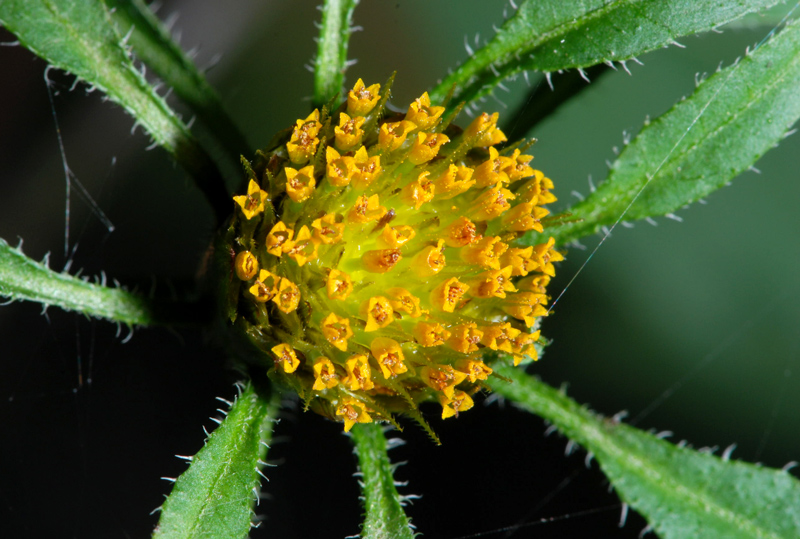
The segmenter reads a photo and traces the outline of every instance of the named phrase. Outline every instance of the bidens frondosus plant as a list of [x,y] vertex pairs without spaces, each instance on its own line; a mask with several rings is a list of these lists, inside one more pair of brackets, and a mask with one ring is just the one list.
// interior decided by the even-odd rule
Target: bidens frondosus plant
[[498,114],[479,114],[464,131],[452,123],[455,112],[443,118],[445,107],[432,104],[426,92],[401,114],[387,108],[390,84],[365,86],[360,78],[339,108],[316,110],[278,138],[279,144],[259,154],[250,172],[247,193],[232,197],[237,206],[220,254],[229,267],[228,311],[231,322],[264,352],[264,363],[274,381],[295,390],[313,411],[343,422],[346,432],[357,422],[393,421],[392,413],[408,413],[424,424],[417,404],[429,400],[440,402],[444,419],[473,407],[472,394],[488,387],[484,382],[493,373],[486,351],[498,351],[515,365],[538,357],[539,320],[548,313],[546,287],[562,254],[554,249],[554,239],[522,248],[515,241],[528,231],[544,232],[545,204],[555,201],[551,180],[531,167],[526,145],[514,144],[499,151],[494,147],[507,139],[497,126]]
[[[511,439],[544,448],[539,420],[525,428],[454,431],[481,414],[468,411],[490,392],[543,419],[569,439],[567,449],[582,446],[619,496],[607,509],[626,517],[629,506],[647,520],[647,529],[665,538],[800,538],[800,484],[788,471],[731,460],[731,448],[718,456],[637,429],[619,414],[605,419],[524,371],[549,344],[538,328],[569,284],[551,288],[556,266],[575,242],[602,231],[597,247],[580,257],[583,268],[617,224],[673,215],[733,180],[789,134],[800,115],[800,25],[791,20],[798,3],[770,15],[753,48],[737,50],[728,66],[706,65],[690,94],[626,141],[603,182],[576,203],[556,208],[552,180],[532,166],[533,146],[524,141],[543,118],[590,87],[586,83],[645,54],[779,3],[775,0],[510,0],[492,38],[469,40],[464,60],[407,106],[390,99],[392,80],[344,81],[356,0],[323,1],[311,106],[299,99],[309,91],[270,62],[300,41],[269,43],[234,73],[238,84],[263,91],[265,83],[291,95],[294,123],[268,143],[250,147],[204,77],[142,0],[0,0],[0,22],[27,48],[118,102],[188,174],[213,212],[210,254],[190,292],[164,299],[53,270],[0,239],[0,296],[58,307],[129,326],[190,326],[212,336],[236,367],[238,394],[214,419],[220,426],[179,452],[191,465],[176,478],[162,506],[159,489],[141,513],[142,528],[130,533],[119,523],[89,536],[142,535],[155,526],[155,538],[246,537],[266,514],[265,534],[281,516],[276,503],[292,510],[291,526],[310,524],[323,536],[336,516],[349,514],[342,496],[330,496],[319,475],[267,484],[275,505],[257,505],[282,397],[299,395],[303,411],[316,412],[340,424],[297,413],[331,437],[313,445],[313,457],[279,467],[342,469],[331,448],[338,442],[354,444],[364,511],[361,538],[414,538],[405,507],[417,485],[396,482],[388,449],[399,444],[385,436],[393,428],[430,436],[423,447],[449,452],[446,466],[421,474],[443,494],[435,504],[428,495],[413,508],[423,534],[433,521],[471,523],[465,537],[489,535],[479,519],[512,500],[524,503],[519,515],[531,525],[559,520],[526,511],[543,507],[579,474],[563,474],[541,502],[530,491],[544,471],[536,453],[506,473],[498,472]],[[99,404],[79,415],[80,478],[84,480],[98,453],[115,458],[95,498],[83,498],[86,484],[59,479],[69,493],[48,511],[62,510],[62,518],[40,518],[41,508],[22,513],[19,536],[81,536],[79,528],[64,531],[62,521],[97,518],[120,509],[120,466],[112,435],[102,431],[102,445],[87,443]],[[480,102],[515,76],[532,84],[516,114],[485,113]],[[144,75],[146,64],[204,126],[202,143]],[[381,36],[370,45],[384,67],[398,63],[394,40]],[[39,503],[41,457],[18,477]],[[750,244],[732,234],[731,243],[749,246],[743,258],[765,259],[767,234]],[[49,430],[21,412],[26,430],[5,437],[35,439]],[[620,377],[619,355],[631,353],[623,334],[603,376]],[[174,220],[146,244],[174,240],[187,244],[187,234],[173,234]],[[583,141],[572,131],[568,149],[585,168]],[[679,288],[681,317],[702,302]],[[55,189],[40,188],[27,201],[37,211]],[[577,372],[596,357],[559,357]],[[14,516],[15,496],[5,497],[3,526]],[[406,473],[425,468],[416,446]],[[416,24],[412,40],[442,35]],[[66,268],[72,263],[76,243],[65,236]],[[453,432],[468,432],[468,443],[447,445]],[[276,104],[260,94],[248,113]],[[638,415],[648,414],[674,392],[675,385]],[[126,224],[150,222],[147,207]],[[147,190],[149,175],[136,174],[136,189]],[[428,47],[424,62],[438,63],[437,47]],[[14,473],[23,450],[3,462]],[[569,327],[570,339],[583,339],[585,328]],[[74,177],[62,155],[68,193]],[[394,9],[402,3],[374,2],[374,9]],[[383,14],[376,22],[383,32],[393,17]],[[755,279],[737,279],[737,289],[748,288]],[[446,5],[462,3],[427,2],[426,11]],[[154,185],[151,200],[166,200]],[[520,481],[521,472],[533,470],[532,480]],[[736,315],[752,312],[736,302]],[[764,225],[747,215],[748,226]],[[183,377],[172,386],[190,387]],[[416,14],[430,24],[429,11]]]

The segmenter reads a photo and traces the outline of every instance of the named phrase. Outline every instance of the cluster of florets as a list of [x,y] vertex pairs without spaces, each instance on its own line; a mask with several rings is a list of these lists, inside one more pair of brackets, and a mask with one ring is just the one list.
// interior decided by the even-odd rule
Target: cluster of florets
[[497,125],[498,114],[481,114],[464,131],[449,124],[455,113],[443,119],[444,107],[432,105],[426,92],[401,114],[386,109],[390,84],[366,86],[359,80],[336,111],[316,110],[276,138],[274,144],[244,166],[250,178],[247,194],[233,197],[237,207],[227,235],[235,273],[229,297],[230,315],[265,355],[271,378],[297,391],[311,409],[343,423],[347,431],[356,423],[393,419],[392,413],[405,413],[423,421],[416,408],[421,401],[439,401],[444,419],[473,407],[472,396],[493,372],[485,352],[514,361],[537,360],[538,323],[547,313],[546,285],[554,274],[553,262],[562,260],[551,239],[538,245],[521,246],[514,244],[527,231],[543,232],[544,205],[554,201],[552,181],[530,166],[531,157],[515,146],[499,151],[494,147],[507,139]]

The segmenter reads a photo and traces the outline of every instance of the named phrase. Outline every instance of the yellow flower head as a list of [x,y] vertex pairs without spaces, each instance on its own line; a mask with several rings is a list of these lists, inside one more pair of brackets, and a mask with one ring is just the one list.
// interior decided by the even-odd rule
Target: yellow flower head
[[443,418],[455,417],[474,406],[473,396],[486,389],[496,361],[521,362],[539,359],[539,323],[549,313],[547,286],[563,256],[547,233],[547,203],[554,201],[552,180],[531,167],[533,156],[522,153],[523,143],[506,150],[498,114],[480,113],[463,131],[444,118],[445,108],[425,94],[410,104],[404,116],[387,107],[390,85],[366,85],[360,79],[339,104],[316,110],[290,127],[249,165],[246,193],[235,196],[234,213],[217,250],[228,319],[264,356],[263,366],[274,382],[296,390],[308,408],[344,424],[345,431],[357,423],[393,420],[394,414],[408,414],[424,422],[417,408],[429,401],[441,405]]

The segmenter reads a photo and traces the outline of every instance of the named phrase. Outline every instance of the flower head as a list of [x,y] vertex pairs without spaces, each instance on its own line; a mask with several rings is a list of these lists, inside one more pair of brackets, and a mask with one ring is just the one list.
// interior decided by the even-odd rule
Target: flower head
[[404,116],[385,108],[390,85],[365,85],[360,79],[338,109],[315,111],[297,122],[275,149],[258,157],[251,167],[260,181],[250,179],[246,194],[233,197],[238,207],[226,232],[226,253],[233,251],[236,278],[227,296],[230,318],[269,359],[264,364],[273,379],[296,390],[311,409],[344,423],[346,431],[357,423],[391,419],[394,413],[411,412],[424,402],[438,402],[446,419],[472,408],[473,397],[493,374],[492,361],[506,360],[515,363],[538,359],[539,322],[547,313],[547,285],[562,257],[553,239],[524,243],[531,234],[542,234],[547,225],[545,202],[554,200],[551,181],[530,165],[532,158],[517,147],[508,151],[495,147],[507,139],[497,125],[498,114],[481,114],[464,131],[442,120],[445,107],[432,104],[426,93],[412,103]]

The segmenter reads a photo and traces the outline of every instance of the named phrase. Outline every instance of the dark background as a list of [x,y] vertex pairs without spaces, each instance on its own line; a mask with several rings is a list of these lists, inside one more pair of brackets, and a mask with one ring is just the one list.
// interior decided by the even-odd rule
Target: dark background
[[[687,439],[697,447],[738,445],[734,457],[778,467],[797,458],[800,397],[798,279],[800,260],[797,158],[800,138],[794,135],[758,163],[761,175],[749,171],[699,205],[678,212],[684,223],[663,219],[614,232],[566,293],[542,332],[554,341],[541,361],[530,369],[552,385],[569,384],[569,394],[607,416],[627,408],[634,417],[679,379],[683,387],[638,426],[675,432],[673,440]],[[129,330],[112,324],[30,304],[17,303],[0,308],[0,535],[7,537],[147,537],[158,517],[150,514],[170,488],[159,476],[178,476],[186,466],[171,455],[196,453],[220,404],[213,397],[233,398],[235,376],[225,368],[225,357],[198,332],[138,328],[129,342],[121,342]],[[519,528],[513,537],[637,537],[645,522],[632,512],[624,529],[617,526],[621,509],[596,465],[585,471],[583,451],[564,457],[565,440],[555,435],[545,438],[542,420],[494,403],[441,423],[434,405],[428,412],[444,446],[434,446],[412,422],[401,435],[409,443],[391,453],[392,459],[409,462],[396,473],[404,492],[425,495],[407,510],[425,537],[456,538],[563,515],[570,518]],[[150,141],[119,108],[79,85],[71,93],[72,78],[53,71],[56,110],[70,166],[116,228],[110,235],[72,190],[71,246],[78,242],[72,270],[95,276],[102,272],[128,286],[165,291],[189,286],[214,227],[210,212],[190,182],[161,149],[145,151]],[[177,14],[184,49],[199,47],[198,64],[205,67],[222,57],[208,75],[253,145],[264,144],[274,132],[307,114],[312,77],[304,67],[315,53],[316,2],[167,1],[158,15]],[[713,72],[721,61],[727,66],[770,30],[766,25],[752,29],[736,28],[681,40],[687,49],[673,47],[642,56],[643,65],[602,77],[576,102],[563,107],[534,129],[536,165],[556,181],[557,211],[570,203],[572,190],[588,193],[588,176],[601,181],[624,131],[636,133],[647,115],[656,117],[694,89],[695,73]],[[43,74],[46,64],[20,47],[1,47],[0,56],[0,236],[39,260],[49,252],[51,268],[64,267],[64,175]],[[358,533],[360,517],[354,458],[341,426],[289,406],[277,430],[264,498],[256,511],[267,520],[253,537],[341,537]],[[396,69],[395,103],[402,107],[465,57],[464,36],[490,37],[492,24],[502,24],[504,2],[363,1],[354,18],[365,30],[353,35],[350,54],[360,62],[348,72],[348,81],[382,82]],[[506,121],[529,90],[522,78],[486,102],[487,110],[499,110]],[[559,293],[589,254],[572,248],[551,290]],[[592,249],[599,237],[583,241]],[[14,39],[1,29],[2,42]]]

